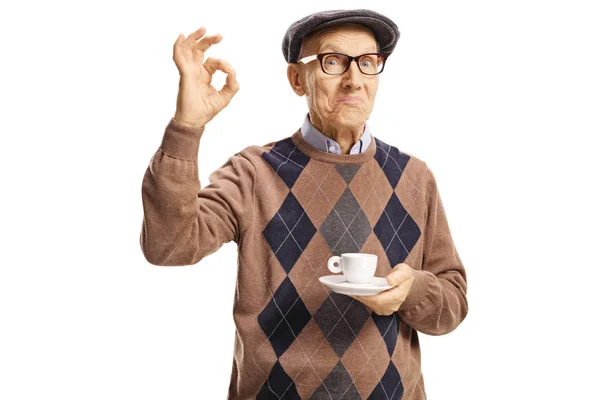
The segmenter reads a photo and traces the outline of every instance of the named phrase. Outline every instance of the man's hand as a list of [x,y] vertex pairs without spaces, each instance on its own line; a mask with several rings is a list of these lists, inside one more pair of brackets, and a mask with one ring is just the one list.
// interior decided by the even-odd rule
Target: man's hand
[[397,311],[402,303],[404,302],[410,292],[412,285],[414,281],[413,270],[409,265],[402,263],[395,266],[390,274],[386,276],[387,281],[389,285],[394,287],[373,296],[349,296],[363,303],[378,315],[390,315]]
[[[179,91],[177,98],[177,108],[174,119],[181,124],[193,127],[202,127],[208,122],[228,104],[239,89],[239,85],[236,79],[235,71],[231,65],[224,60],[215,58],[208,58],[204,61],[205,53],[209,47],[220,42],[222,38],[220,34],[205,36],[206,28],[202,27],[185,38],[180,34],[173,46],[173,59],[180,73]],[[218,91],[211,85],[212,76],[218,69],[227,74],[226,82],[222,89]]]

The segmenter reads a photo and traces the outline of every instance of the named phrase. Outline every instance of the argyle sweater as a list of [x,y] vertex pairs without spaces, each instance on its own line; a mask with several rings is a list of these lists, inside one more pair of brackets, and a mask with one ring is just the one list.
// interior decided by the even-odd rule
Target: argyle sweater
[[[316,149],[303,138],[299,130],[284,139],[261,146],[250,146],[233,155],[209,177],[209,184],[202,188],[198,176],[198,150],[204,128],[192,129],[171,120],[166,127],[161,145],[152,158],[143,178],[142,195],[144,214],[140,243],[144,255],[151,264],[169,266],[195,264],[227,242],[234,241],[238,244],[237,282],[233,310],[236,332],[228,399],[426,399],[421,367],[418,332],[434,335],[444,334],[456,328],[467,315],[465,271],[453,242],[434,176],[426,163],[374,137],[369,147],[360,154],[332,154]],[[376,276],[385,277],[398,263],[405,263],[414,269],[415,279],[410,293],[396,313],[380,316],[352,297],[333,292],[318,281],[319,276],[332,275],[327,268],[327,259],[345,252],[362,252],[378,255]]]

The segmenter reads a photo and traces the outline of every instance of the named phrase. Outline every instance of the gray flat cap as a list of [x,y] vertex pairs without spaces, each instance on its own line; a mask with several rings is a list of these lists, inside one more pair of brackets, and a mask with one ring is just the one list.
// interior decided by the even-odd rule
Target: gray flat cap
[[282,49],[286,62],[291,63],[296,63],[298,59],[301,48],[302,42],[306,36],[315,31],[323,29],[341,23],[355,23],[363,25],[370,29],[373,33],[380,48],[380,52],[387,54],[391,54],[400,36],[399,30],[397,26],[392,20],[385,16],[374,11],[363,9],[357,9],[355,10],[331,10],[314,13],[303,18],[291,24],[285,33],[282,45]]

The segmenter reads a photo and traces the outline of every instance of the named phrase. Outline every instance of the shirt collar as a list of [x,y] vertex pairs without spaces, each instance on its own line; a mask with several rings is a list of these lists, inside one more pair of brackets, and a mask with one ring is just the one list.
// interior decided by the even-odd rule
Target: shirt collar
[[[314,147],[321,151],[337,154],[341,154],[341,148],[337,142],[320,132],[311,122],[308,113],[307,113],[301,128],[301,133],[304,139]],[[358,154],[365,151],[371,143],[372,139],[368,123],[365,123],[364,131],[359,140],[353,146],[350,151],[350,154]]]

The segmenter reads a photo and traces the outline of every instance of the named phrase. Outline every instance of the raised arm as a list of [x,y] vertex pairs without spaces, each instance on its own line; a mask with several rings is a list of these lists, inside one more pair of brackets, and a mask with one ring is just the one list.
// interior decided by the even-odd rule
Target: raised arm
[[[202,190],[198,176],[198,158],[199,144],[207,123],[228,104],[239,89],[233,68],[223,60],[207,58],[204,62],[204,53],[212,45],[221,41],[220,35],[204,36],[206,29],[201,27],[186,39],[180,34],[173,47],[173,59],[180,73],[180,78],[176,112],[165,130],[161,145],[152,158],[143,178],[142,187],[142,197],[144,212],[140,243],[144,255],[150,263],[158,265],[186,265],[195,263],[207,255],[217,250],[223,243],[238,239],[245,222],[244,206],[253,201],[254,166],[240,153],[229,158],[227,162],[209,177],[209,184]],[[227,73],[226,83],[218,92],[211,84],[212,76],[218,69]]]
[[187,265],[194,264],[215,251],[223,244],[233,240],[238,241],[241,230],[250,223],[251,216],[245,212],[254,201],[255,168],[249,160],[239,153],[229,158],[226,163],[209,176],[210,183],[202,189],[198,176],[197,152],[198,146],[198,130],[182,126],[172,119],[166,129],[161,146],[153,156],[144,176],[142,186],[142,195],[144,214],[140,242],[143,253],[148,262],[157,265]]

